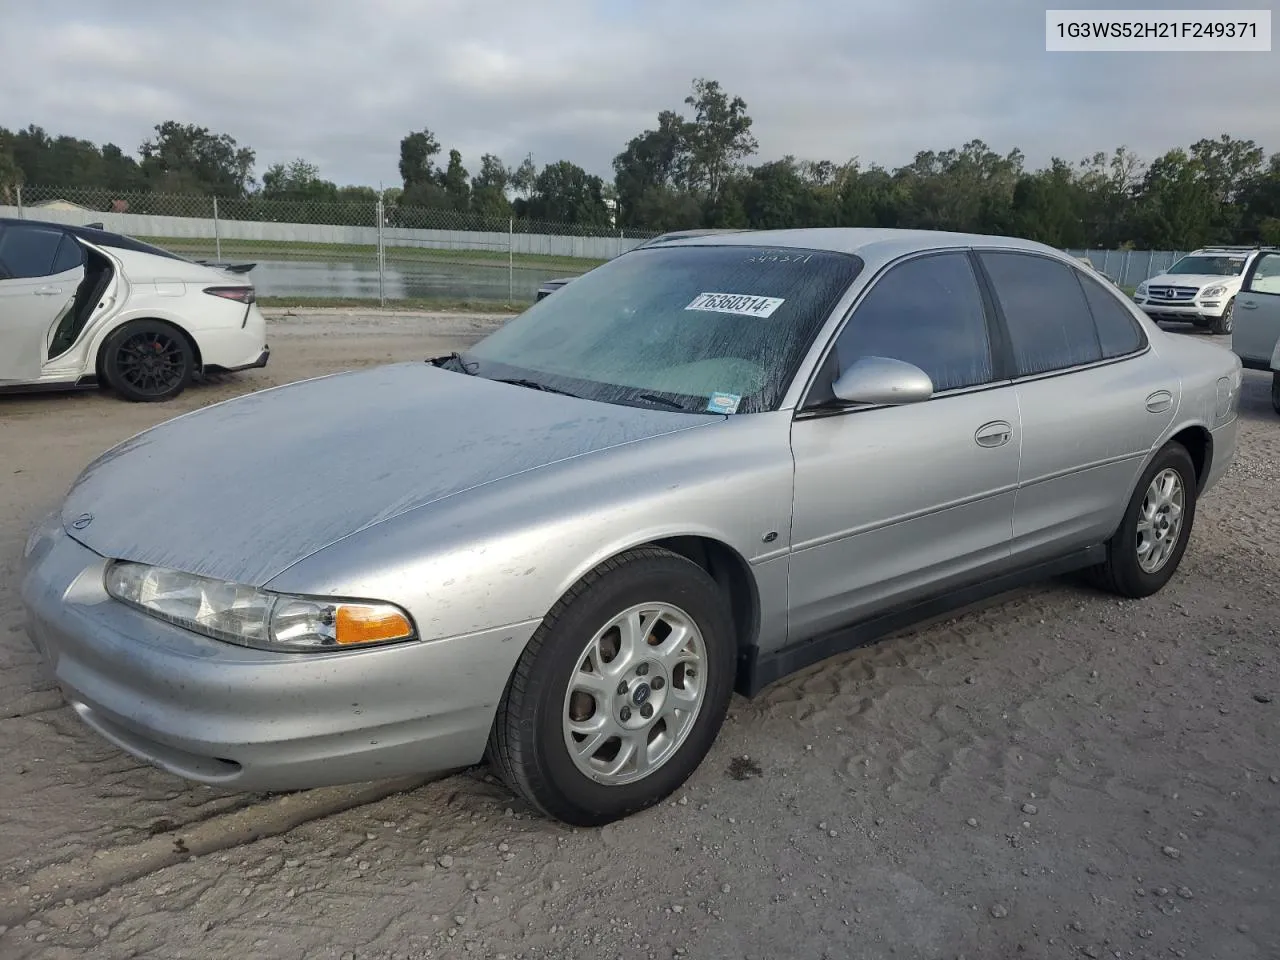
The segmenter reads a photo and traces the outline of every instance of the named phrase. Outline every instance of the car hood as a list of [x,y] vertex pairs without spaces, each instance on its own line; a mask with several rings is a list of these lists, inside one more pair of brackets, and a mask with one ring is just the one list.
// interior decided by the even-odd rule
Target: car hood
[[1212,285],[1227,285],[1242,278],[1238,276],[1197,275],[1176,274],[1178,275],[1163,274],[1144,281],[1150,287],[1174,286],[1203,288]]
[[90,464],[74,484],[63,505],[62,521],[69,534],[100,555],[164,566],[222,579],[261,585],[297,561],[365,527],[472,488],[614,446],[721,421],[722,417],[653,410],[577,399],[442,370],[426,363],[409,363],[315,379],[255,393],[180,416],[125,441]]

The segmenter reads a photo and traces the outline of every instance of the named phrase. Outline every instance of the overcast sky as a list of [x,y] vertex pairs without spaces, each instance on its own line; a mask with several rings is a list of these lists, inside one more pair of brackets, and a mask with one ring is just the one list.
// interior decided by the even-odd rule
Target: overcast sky
[[[1256,140],[1270,152],[1280,150],[1280,54],[1046,54],[1044,4],[1028,0],[628,0],[182,0],[62,0],[55,4],[0,0],[0,127],[30,124],[134,150],[160,120],[176,119],[228,133],[257,152],[259,176],[269,164],[303,155],[337,183],[397,183],[398,140],[408,131],[428,127],[475,172],[480,154],[493,151],[512,164],[531,152],[538,166],[564,157],[609,178],[611,159],[664,108],[682,109],[693,77],[705,75],[746,100],[764,161],[782,156],[902,165],[923,149],[943,149],[979,137],[1001,153],[1019,146],[1034,166],[1057,154],[1074,160],[1124,143],[1145,157],[1222,132]],[[1162,0],[1161,7],[1264,7],[1267,3]]]

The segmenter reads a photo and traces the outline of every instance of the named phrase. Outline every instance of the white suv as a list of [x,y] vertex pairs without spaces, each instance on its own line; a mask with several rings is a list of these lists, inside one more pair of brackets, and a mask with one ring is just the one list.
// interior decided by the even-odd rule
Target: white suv
[[1261,251],[1259,247],[1223,246],[1202,248],[1182,257],[1165,272],[1140,284],[1135,292],[1134,301],[1152,320],[1189,322],[1218,334],[1231,334],[1235,298],[1241,287],[1245,273]]

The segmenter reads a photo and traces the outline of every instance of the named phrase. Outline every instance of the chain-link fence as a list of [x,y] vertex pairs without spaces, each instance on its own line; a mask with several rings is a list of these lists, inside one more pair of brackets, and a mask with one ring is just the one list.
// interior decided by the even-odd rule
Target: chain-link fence
[[[346,299],[530,302],[546,278],[578,274],[635,246],[656,234],[611,226],[487,217],[468,211],[412,207],[377,199],[340,201],[231,199],[197,196],[23,186],[16,193],[16,206],[0,206],[0,215],[79,224],[101,223],[105,228],[150,241],[176,253],[198,259],[255,262],[254,281],[263,297]],[[1184,252],[1139,250],[1068,250],[1071,255],[1085,258],[1123,287],[1132,287],[1168,268]]]
[[1154,251],[1125,249],[1103,250],[1074,249],[1065,251],[1074,256],[1088,259],[1097,270],[1110,277],[1121,287],[1133,288],[1142,282],[1162,273],[1189,251],[1171,250]]
[[357,201],[265,200],[24,186],[17,191],[15,208],[0,206],[0,215],[86,225],[94,222],[191,258],[256,262],[253,276],[261,296],[294,298],[529,302],[545,279],[580,273],[635,246],[655,233],[595,224],[534,221],[510,217],[487,217],[467,211],[406,206],[377,199]]

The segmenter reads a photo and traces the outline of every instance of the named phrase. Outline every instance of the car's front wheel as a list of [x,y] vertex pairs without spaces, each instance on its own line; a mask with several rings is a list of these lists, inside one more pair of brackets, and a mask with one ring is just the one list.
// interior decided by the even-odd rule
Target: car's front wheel
[[1233,320],[1234,298],[1227,302],[1222,315],[1213,319],[1210,326],[1211,332],[1218,335],[1226,335],[1231,333],[1233,328]]
[[1194,520],[1198,479],[1194,464],[1185,447],[1175,441],[1160,450],[1144,472],[1131,498],[1120,526],[1106,546],[1107,560],[1089,572],[1096,585],[1113,593],[1132,598],[1146,597],[1159,591],[1176,572],[1186,548]]
[[1280,371],[1276,371],[1273,375],[1271,391],[1271,402],[1276,413],[1280,415]]
[[700,566],[672,552],[644,546],[610,560],[577,583],[554,607],[527,646],[507,685],[489,740],[489,760],[508,785],[547,815],[578,826],[599,826],[651,806],[679,787],[700,764],[719,733],[731,697],[737,652],[732,623],[722,591]]
[[100,357],[100,368],[107,385],[124,399],[136,402],[163,401],[174,398],[183,391],[194,373],[195,360],[193,351],[184,334],[170,324],[157,320],[138,320],[125,324],[106,339]]

